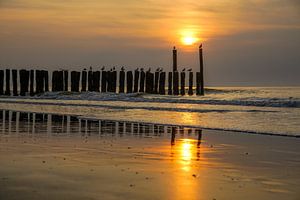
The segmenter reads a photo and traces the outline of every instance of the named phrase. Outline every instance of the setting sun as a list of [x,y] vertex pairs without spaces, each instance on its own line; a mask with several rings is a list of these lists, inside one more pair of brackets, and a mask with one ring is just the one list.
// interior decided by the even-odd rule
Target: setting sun
[[182,38],[182,43],[185,45],[192,45],[196,43],[198,39],[192,36],[186,36]]

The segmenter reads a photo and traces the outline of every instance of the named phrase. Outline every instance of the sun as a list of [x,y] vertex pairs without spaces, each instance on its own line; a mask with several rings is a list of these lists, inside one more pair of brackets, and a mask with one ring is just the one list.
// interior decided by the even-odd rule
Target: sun
[[195,44],[198,40],[198,39],[192,36],[185,36],[181,38],[182,43],[185,45],[191,45]]

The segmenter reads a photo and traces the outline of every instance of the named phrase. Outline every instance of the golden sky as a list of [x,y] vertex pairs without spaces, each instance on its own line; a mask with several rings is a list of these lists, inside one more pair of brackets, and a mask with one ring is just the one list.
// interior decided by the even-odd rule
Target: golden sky
[[[140,65],[144,60],[144,64],[163,65],[169,64],[169,59],[159,55],[167,55],[174,45],[178,47],[182,53],[182,65],[197,66],[189,60],[193,57],[192,53],[202,41],[207,47],[207,51],[212,55],[220,50],[216,45],[227,46],[230,41],[232,46],[242,48],[255,45],[275,43],[277,39],[271,40],[267,33],[274,35],[274,32],[284,32],[282,38],[289,37],[300,29],[300,6],[297,0],[175,0],[72,0],[65,1],[57,0],[0,0],[0,50],[2,65],[9,65],[32,64],[43,65],[94,64],[99,63],[108,64],[112,59],[107,59],[108,55],[115,55],[113,59],[118,61],[110,64]],[[133,62],[137,50],[140,60]],[[256,37],[255,33],[264,33],[265,37]],[[121,55],[121,50],[126,49],[127,55]],[[236,43],[232,38],[237,36]],[[40,58],[34,58],[37,53]],[[149,62],[153,57],[155,61]],[[61,54],[66,53],[65,58]],[[72,60],[72,56],[77,58]]]

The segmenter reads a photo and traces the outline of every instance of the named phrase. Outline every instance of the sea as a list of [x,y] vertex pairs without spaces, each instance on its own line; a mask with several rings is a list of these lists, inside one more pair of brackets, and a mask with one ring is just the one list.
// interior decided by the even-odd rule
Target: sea
[[150,94],[139,93],[123,94],[91,92],[47,92],[41,95],[20,97],[21,96],[13,97],[4,96],[0,97],[0,110],[8,110],[18,112],[41,113],[76,116],[81,119],[104,120],[123,122],[131,122],[162,125],[169,126],[180,126],[194,128],[233,131],[243,134],[262,134],[278,136],[300,137],[300,87],[210,87],[205,89],[205,96],[187,95],[181,96]]

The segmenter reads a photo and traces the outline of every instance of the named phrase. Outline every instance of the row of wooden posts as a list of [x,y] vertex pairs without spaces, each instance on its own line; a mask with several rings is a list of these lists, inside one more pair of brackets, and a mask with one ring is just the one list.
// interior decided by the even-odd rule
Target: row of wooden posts
[[[162,71],[153,72],[140,70],[128,71],[122,69],[119,73],[115,70],[104,71],[104,70],[99,71],[85,70],[81,72],[77,71],[71,71],[70,75],[71,83],[71,91],[74,92],[86,91],[122,93],[135,93],[137,92],[154,94],[185,95],[186,93],[185,87],[186,81],[186,72],[168,72],[168,77],[166,77],[166,72]],[[12,96],[24,96],[29,93],[31,96],[49,91],[49,72],[45,70],[14,70],[7,69],[5,70],[0,70],[0,95],[11,95],[10,82],[10,78],[12,74]],[[69,71],[63,70],[58,71],[53,71],[52,76],[52,91],[69,91]],[[194,73],[190,70],[188,73],[188,94],[193,96],[194,92],[193,90],[194,84]],[[205,93],[201,89],[201,76],[200,72],[196,72],[196,95],[202,95]],[[168,86],[166,92],[166,79],[168,79]],[[18,73],[19,75],[19,82],[20,84],[18,88]],[[117,82],[117,76],[119,76],[118,83]],[[80,86],[80,80],[81,82],[81,89]],[[5,91],[3,89],[5,85]]]

